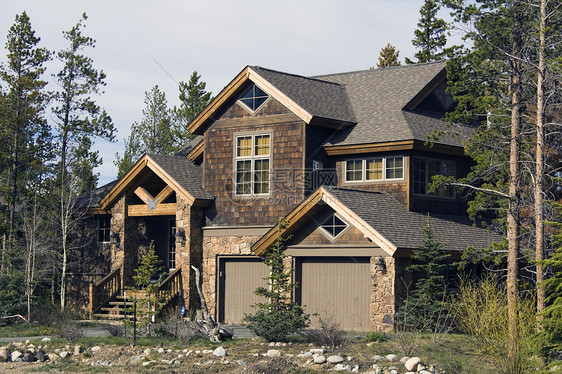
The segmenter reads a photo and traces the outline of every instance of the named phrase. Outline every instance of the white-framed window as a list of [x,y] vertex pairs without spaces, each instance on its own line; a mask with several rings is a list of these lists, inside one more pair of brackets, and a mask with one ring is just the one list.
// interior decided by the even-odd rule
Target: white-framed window
[[414,194],[423,195],[427,195],[454,198],[455,194],[454,188],[449,186],[441,188],[437,191],[430,193],[428,191],[428,187],[432,180],[432,177],[436,175],[455,176],[455,165],[454,161],[422,158],[413,158],[413,190]]
[[400,180],[404,179],[404,156],[393,156],[391,157],[379,157],[349,160],[345,161],[345,182],[358,182],[381,181]]
[[236,136],[235,141],[235,195],[268,195],[270,192],[270,170],[271,148],[271,134],[248,134]]
[[255,112],[269,99],[269,95],[253,83],[245,92],[242,96],[238,101],[242,106],[251,113]]
[[107,215],[101,215],[103,216],[98,216],[98,243],[109,243],[110,241],[111,223],[111,216]]
[[334,213],[324,221],[320,226],[330,239],[335,239],[343,233],[349,226],[348,224],[335,213]]

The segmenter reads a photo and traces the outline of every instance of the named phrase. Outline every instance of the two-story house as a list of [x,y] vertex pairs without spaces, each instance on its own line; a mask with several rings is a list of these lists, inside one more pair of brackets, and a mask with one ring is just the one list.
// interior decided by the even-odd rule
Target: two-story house
[[[421,230],[429,212],[436,239],[454,254],[470,246],[485,247],[494,239],[487,232],[472,226],[465,216],[466,201],[450,187],[432,193],[427,188],[434,174],[461,176],[469,172],[470,160],[464,156],[463,145],[473,129],[459,125],[455,135],[446,135],[427,146],[428,136],[448,126],[441,120],[454,103],[446,91],[445,61],[425,64],[307,77],[251,66],[244,68],[188,126],[194,137],[177,156],[145,155],[122,178],[99,193],[95,208],[98,231],[83,259],[74,285],[85,292],[84,282],[99,281],[99,259],[103,257],[108,277],[90,289],[90,303],[95,314],[122,285],[130,284],[133,271],[151,241],[171,274],[162,287],[181,291],[188,310],[199,306],[192,265],[202,272],[202,287],[209,308],[219,322],[237,323],[258,299],[252,292],[269,272],[258,256],[266,252],[280,233],[292,236],[286,247],[298,286],[293,297],[311,313],[335,318],[348,330],[387,330],[393,327],[394,315],[404,294],[404,280],[411,253],[423,242]],[[98,274],[92,271],[86,256],[98,257]],[[283,217],[289,225],[281,230],[275,225]]]

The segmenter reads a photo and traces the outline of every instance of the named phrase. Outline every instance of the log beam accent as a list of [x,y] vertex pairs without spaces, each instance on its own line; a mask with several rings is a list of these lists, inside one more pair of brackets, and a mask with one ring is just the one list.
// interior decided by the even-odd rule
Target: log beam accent
[[157,204],[154,209],[150,209],[147,204],[139,205],[129,205],[127,208],[127,216],[154,216],[171,215],[175,215],[176,211],[176,203],[167,203],[165,204]]
[[139,186],[134,192],[145,204],[148,204],[156,202],[153,196],[147,191],[142,187]]
[[158,199],[158,202],[162,202],[166,200],[174,191],[170,186],[166,185],[162,191],[156,196],[156,199]]

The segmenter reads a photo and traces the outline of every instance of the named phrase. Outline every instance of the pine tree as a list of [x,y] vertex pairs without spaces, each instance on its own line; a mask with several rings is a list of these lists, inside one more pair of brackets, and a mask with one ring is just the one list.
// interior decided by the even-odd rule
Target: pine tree
[[[18,218],[16,211],[28,180],[33,179],[33,169],[44,162],[43,141],[49,141],[49,129],[43,114],[49,102],[50,96],[45,89],[47,82],[41,78],[46,69],[44,65],[50,58],[50,53],[44,48],[38,48],[40,38],[36,37],[29,18],[25,12],[15,17],[15,22],[11,27],[7,36],[6,48],[8,52],[7,63],[0,68],[0,78],[4,83],[0,98],[0,116],[1,120],[0,135],[3,139],[0,143],[0,162],[2,167],[0,172],[1,194],[0,203],[6,216],[7,227],[0,227],[0,232],[5,233],[6,252],[13,252],[15,243],[14,238],[15,225]],[[2,271],[7,269],[12,253],[2,253],[1,264]],[[46,136],[45,140],[40,138]]]
[[[449,27],[446,21],[436,16],[441,7],[438,1],[434,0],[425,0],[424,4],[420,9],[420,18],[417,27],[419,28],[414,31],[415,37],[412,41],[412,44],[419,49],[414,56],[417,60],[416,63],[423,63],[443,59],[445,55],[444,49],[446,45]],[[406,57],[406,63],[411,64],[415,62]]]
[[97,137],[102,139],[113,140],[115,130],[112,120],[105,111],[90,96],[94,94],[101,94],[100,90],[105,84],[106,74],[93,67],[93,60],[82,53],[83,49],[95,47],[95,40],[82,34],[87,18],[85,12],[79,22],[63,35],[69,44],[68,48],[57,53],[57,57],[63,65],[62,69],[54,78],[61,89],[55,94],[56,105],[53,111],[56,122],[56,135],[59,152],[57,156],[56,194],[59,214],[58,226],[61,243],[61,274],[60,297],[61,310],[65,308],[65,297],[69,236],[74,226],[79,220],[76,197],[96,185],[97,177],[92,170],[102,162],[97,152],[91,151],[92,139]]
[[191,76],[188,83],[182,82],[179,83],[179,98],[181,102],[180,107],[174,107],[173,111],[174,121],[174,135],[176,143],[176,147],[178,150],[192,137],[186,129],[189,124],[208,104],[212,99],[212,92],[206,92],[206,83],[199,80],[201,77],[195,70]]
[[143,116],[142,121],[133,123],[129,137],[125,142],[126,149],[122,157],[117,154],[114,163],[118,168],[118,173],[119,177],[123,176],[134,164],[140,156],[146,153],[150,154],[169,155],[174,153],[179,150],[174,132],[170,110],[168,108],[165,93],[156,85],[149,91],[145,93],[145,107],[142,112]]
[[304,309],[291,299],[292,290],[296,285],[291,280],[292,270],[285,267],[287,256],[284,252],[286,242],[291,237],[283,237],[280,232],[289,224],[281,219],[278,223],[279,234],[271,248],[263,257],[265,264],[270,268],[270,275],[264,278],[267,282],[267,287],[258,287],[254,293],[265,298],[266,302],[253,305],[257,310],[254,314],[250,315],[245,314],[242,321],[251,330],[259,336],[271,341],[284,341],[288,336],[305,328],[309,325],[309,315],[305,313]]
[[377,68],[384,68],[394,66],[399,66],[400,64],[399,57],[399,53],[394,46],[388,43],[385,47],[381,49],[380,54],[378,61]]

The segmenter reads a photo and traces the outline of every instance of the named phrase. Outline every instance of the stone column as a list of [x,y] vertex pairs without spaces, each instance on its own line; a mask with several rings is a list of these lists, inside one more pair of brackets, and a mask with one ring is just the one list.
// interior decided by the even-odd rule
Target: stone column
[[371,283],[371,303],[370,307],[371,323],[371,331],[392,331],[394,327],[394,314],[396,311],[395,285],[396,279],[395,258],[391,257],[383,257],[385,264],[386,270],[382,272],[377,272],[376,267],[376,263],[379,257],[371,257],[370,263]]

